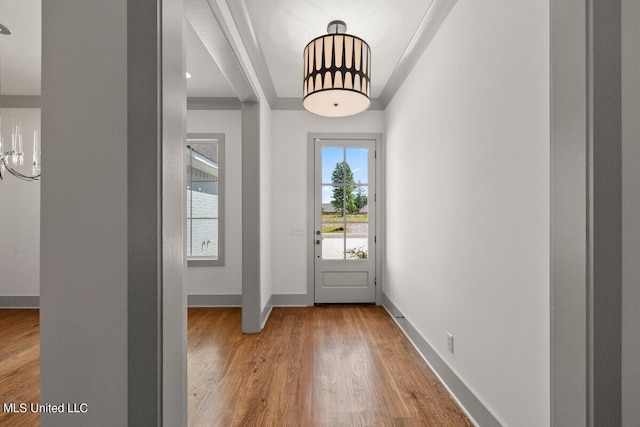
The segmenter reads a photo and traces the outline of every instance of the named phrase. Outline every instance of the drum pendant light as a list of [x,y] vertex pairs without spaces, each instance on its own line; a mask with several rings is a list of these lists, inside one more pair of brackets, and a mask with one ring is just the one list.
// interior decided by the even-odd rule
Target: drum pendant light
[[357,114],[370,107],[370,81],[371,71],[370,66],[371,58],[369,45],[363,39],[346,33],[346,24],[342,21],[333,21],[326,27],[329,34],[315,38],[308,43],[304,50],[303,107],[314,114],[330,117],[339,117]]

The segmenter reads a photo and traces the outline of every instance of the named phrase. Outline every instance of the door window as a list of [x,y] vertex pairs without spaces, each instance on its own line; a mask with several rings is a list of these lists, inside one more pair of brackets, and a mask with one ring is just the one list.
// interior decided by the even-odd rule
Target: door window
[[339,147],[327,146],[321,148],[322,178],[322,258],[334,260],[356,260],[367,259],[369,255],[369,147]]

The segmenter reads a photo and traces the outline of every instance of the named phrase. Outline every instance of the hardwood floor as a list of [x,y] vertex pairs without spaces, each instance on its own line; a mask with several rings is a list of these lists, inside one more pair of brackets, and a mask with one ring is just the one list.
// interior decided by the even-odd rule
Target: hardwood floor
[[[0,310],[0,405],[4,403],[24,403],[39,402],[40,357],[39,352],[39,310],[32,310],[13,309],[9,310]],[[5,413],[2,407],[0,407],[0,426],[39,426],[39,413]]]
[[472,426],[469,421],[383,308],[379,306],[334,306],[274,308],[263,332],[258,335],[241,335],[240,330],[240,310],[235,308],[193,308],[189,310],[189,425],[198,426]]
[[[468,426],[472,425],[382,307],[376,306],[334,306],[274,308],[263,333],[245,336],[240,332],[241,316],[239,308],[189,308],[189,425],[193,427],[226,426]],[[37,310],[0,310],[0,402],[37,402],[39,398],[39,319]],[[0,426],[38,426],[38,414],[5,414],[0,411]]]

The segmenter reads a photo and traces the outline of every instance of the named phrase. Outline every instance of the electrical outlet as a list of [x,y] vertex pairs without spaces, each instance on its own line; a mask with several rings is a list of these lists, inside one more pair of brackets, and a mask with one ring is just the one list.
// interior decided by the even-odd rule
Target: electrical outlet
[[452,353],[454,353],[454,338],[452,334],[448,332],[447,333],[447,346],[448,350]]
[[298,236],[305,236],[306,234],[306,228],[303,226],[292,226],[291,225],[290,230],[291,235]]

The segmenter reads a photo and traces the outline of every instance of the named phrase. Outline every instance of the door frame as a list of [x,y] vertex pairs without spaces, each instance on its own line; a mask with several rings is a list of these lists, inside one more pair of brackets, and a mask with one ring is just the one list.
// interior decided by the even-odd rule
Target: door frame
[[374,235],[376,236],[375,267],[376,282],[375,297],[376,306],[382,304],[385,250],[385,225],[386,217],[385,213],[384,154],[383,133],[307,133],[307,155],[308,159],[307,178],[307,294],[306,298],[307,304],[312,307],[315,303],[315,264],[314,259],[315,249],[314,245],[315,209],[315,150],[314,144],[316,139],[327,140],[375,140],[375,159],[376,174],[375,178],[376,192],[375,196],[376,206],[375,212],[376,216]]

